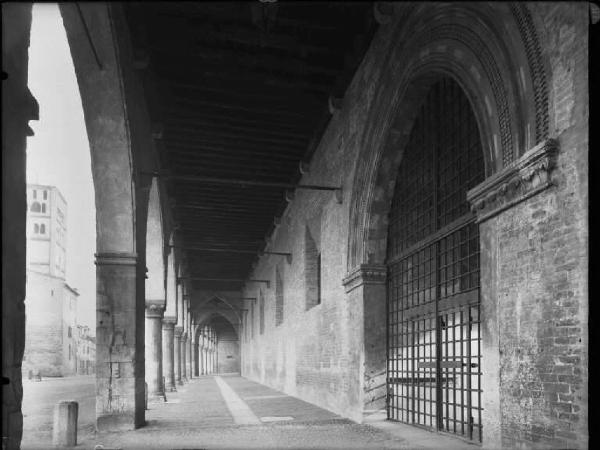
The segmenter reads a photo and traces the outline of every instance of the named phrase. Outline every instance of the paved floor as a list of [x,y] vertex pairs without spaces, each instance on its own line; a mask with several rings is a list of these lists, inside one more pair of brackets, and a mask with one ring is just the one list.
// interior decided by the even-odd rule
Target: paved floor
[[369,423],[360,425],[313,405],[238,376],[207,376],[194,379],[179,388],[177,393],[169,393],[167,403],[151,403],[146,414],[147,426],[134,431],[114,433],[95,433],[94,428],[94,378],[44,381],[40,383],[29,382],[24,387],[24,437],[22,446],[24,450],[50,448],[53,405],[59,400],[72,398],[80,401],[80,420],[78,426],[78,448],[133,449],[364,449],[409,449],[426,448],[450,450],[464,448],[474,450],[475,446],[453,438],[386,421],[376,415],[369,418]]

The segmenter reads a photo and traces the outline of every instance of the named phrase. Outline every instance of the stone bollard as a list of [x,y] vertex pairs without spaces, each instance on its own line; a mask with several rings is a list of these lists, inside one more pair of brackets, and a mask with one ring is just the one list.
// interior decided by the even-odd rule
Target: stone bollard
[[62,401],[55,405],[54,414],[53,433],[52,442],[54,447],[71,447],[77,445],[77,432],[78,410],[78,403],[75,401]]

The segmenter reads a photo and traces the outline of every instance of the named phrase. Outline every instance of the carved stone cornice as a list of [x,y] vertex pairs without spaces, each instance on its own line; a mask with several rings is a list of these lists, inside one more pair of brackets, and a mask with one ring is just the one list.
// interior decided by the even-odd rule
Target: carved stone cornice
[[361,286],[366,284],[370,285],[377,284],[385,284],[387,275],[387,268],[385,265],[363,264],[353,270],[344,278],[342,282],[345,288],[346,294]]
[[480,223],[529,198],[552,185],[551,173],[556,163],[556,158],[558,151],[558,142],[553,139],[548,139],[537,145],[499,172],[467,192],[467,198],[471,205],[471,209],[476,215],[476,222]]
[[145,308],[145,316],[148,318],[162,318],[164,313],[165,306],[164,304],[164,300],[148,300],[147,298]]
[[163,324],[163,328],[169,328],[173,329],[177,321],[176,317],[170,316],[164,316],[162,320]]
[[135,266],[137,263],[137,253],[95,253],[95,265],[124,265]]

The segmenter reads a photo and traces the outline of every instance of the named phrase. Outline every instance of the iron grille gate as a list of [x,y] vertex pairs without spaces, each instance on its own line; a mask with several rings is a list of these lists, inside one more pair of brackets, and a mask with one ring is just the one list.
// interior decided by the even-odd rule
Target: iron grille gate
[[387,374],[387,415],[391,419],[453,433],[481,441],[482,435],[481,418],[480,359],[479,234],[466,200],[466,191],[484,179],[483,159],[478,128],[468,100],[458,85],[452,79],[444,78],[432,87],[414,124],[397,178],[388,231]]

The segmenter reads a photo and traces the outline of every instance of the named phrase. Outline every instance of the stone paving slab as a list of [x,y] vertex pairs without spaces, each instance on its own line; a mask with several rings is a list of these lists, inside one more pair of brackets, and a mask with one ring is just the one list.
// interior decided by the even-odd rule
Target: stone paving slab
[[[223,380],[230,385],[239,396],[245,401],[258,417],[293,417],[292,421],[285,421],[285,425],[301,422],[306,423],[352,423],[351,421],[331,412],[299,399],[285,394],[281,392],[247,379],[239,377],[223,377]],[[280,422],[271,422],[271,423],[284,425],[284,421]]]

